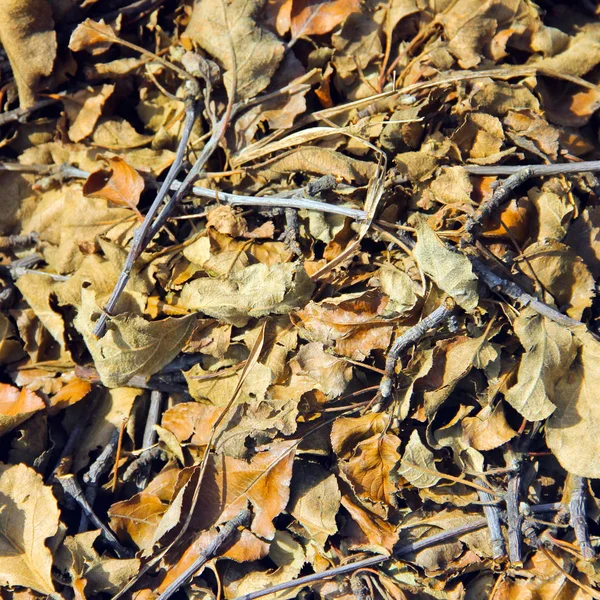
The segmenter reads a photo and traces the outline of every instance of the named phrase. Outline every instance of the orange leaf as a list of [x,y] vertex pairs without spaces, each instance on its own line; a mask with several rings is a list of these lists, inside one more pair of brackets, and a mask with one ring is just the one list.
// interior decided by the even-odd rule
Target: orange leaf
[[520,244],[525,241],[530,233],[529,228],[529,217],[531,213],[531,204],[528,200],[523,198],[517,201],[513,200],[500,212],[501,223],[498,218],[492,219],[483,233],[484,236],[490,238],[506,238],[511,239],[506,229],[506,227]]
[[292,38],[300,35],[305,36],[326,34],[345,21],[350,14],[360,11],[360,0],[330,0],[326,2],[317,3],[310,0],[295,0],[292,9],[291,28]]
[[45,404],[41,397],[35,393],[25,388],[21,389],[8,384],[0,384],[0,436],[26,420],[34,413],[45,408]]
[[144,187],[144,181],[140,174],[124,160],[118,157],[109,157],[105,159],[108,164],[109,169],[100,169],[90,174],[83,187],[84,196],[103,198],[117,205],[126,206],[135,210]]
[[68,383],[53,396],[50,401],[49,412],[51,414],[55,414],[61,410],[78,402],[86,396],[91,390],[91,383],[78,378],[76,378]]

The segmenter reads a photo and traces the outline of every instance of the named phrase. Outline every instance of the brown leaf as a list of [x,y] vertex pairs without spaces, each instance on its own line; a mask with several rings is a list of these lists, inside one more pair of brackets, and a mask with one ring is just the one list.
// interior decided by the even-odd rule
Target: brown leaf
[[583,210],[578,218],[570,224],[565,241],[584,261],[595,279],[600,278],[600,207],[597,206],[593,207],[587,207]]
[[0,13],[0,40],[10,62],[17,85],[21,109],[27,109],[35,104],[35,90],[41,77],[49,75],[52,71],[57,49],[56,37],[51,6],[47,0],[6,0],[3,4]]
[[171,361],[181,350],[194,327],[195,315],[191,315],[181,318],[171,318],[150,322],[135,314],[123,314],[115,316],[109,323],[106,335],[98,339],[93,333],[94,323],[100,311],[96,304],[94,292],[86,288],[82,292],[82,303],[81,308],[75,320],[75,326],[83,335],[104,385],[108,387],[118,387],[125,384],[135,375],[149,377]]
[[414,249],[414,255],[421,268],[434,282],[439,288],[454,298],[458,305],[468,311],[475,310],[479,300],[477,289],[477,278],[474,274],[469,259],[463,255],[448,249],[440,239],[426,223],[424,219],[420,217],[415,219],[415,226],[418,235],[418,239]]
[[253,98],[267,87],[284,54],[284,45],[276,36],[258,23],[258,13],[263,2],[248,2],[244,0],[222,1],[215,5],[214,0],[200,0],[194,5],[191,19],[183,35],[194,41],[223,65],[226,71],[224,77],[225,85],[230,96],[233,89],[233,78],[236,78],[236,100]]
[[597,458],[600,451],[600,437],[598,433],[600,425],[600,402],[598,398],[598,369],[600,365],[600,344],[589,332],[577,331],[577,337],[581,346],[575,360],[557,381],[553,401],[557,407],[546,424],[546,436],[547,444],[563,467],[570,473],[584,477],[600,478],[600,464]]
[[502,403],[498,403],[496,406],[486,405],[475,417],[464,417],[462,421],[463,435],[463,439],[472,447],[481,451],[485,451],[492,450],[499,447],[514,438],[517,434],[508,424],[505,417]]
[[573,334],[565,327],[541,316],[531,309],[525,308],[514,322],[515,332],[525,349],[519,367],[516,384],[505,393],[506,400],[527,419],[532,421],[545,419],[553,413],[559,395],[555,387],[568,372],[577,352],[577,345]]
[[45,486],[40,475],[26,465],[0,465],[0,486],[3,498],[3,507],[0,513],[0,583],[4,586],[20,586],[33,589],[44,594],[55,595],[55,590],[51,574],[52,564],[52,553],[45,543],[47,539],[55,535],[58,531],[60,513],[50,487]]
[[156,495],[145,492],[141,492],[124,501],[114,503],[109,510],[110,526],[124,543],[132,542],[140,549],[151,548],[157,526],[168,507]]
[[106,160],[108,168],[98,170],[90,174],[83,187],[84,196],[98,197],[103,198],[116,205],[124,206],[135,209],[138,203],[145,184],[143,179],[137,171],[123,159],[118,157],[107,157]]
[[590,307],[595,294],[595,281],[583,260],[568,247],[561,243],[551,240],[547,240],[530,245],[523,254],[524,258],[520,259],[524,272],[528,274],[533,270],[536,276],[545,288],[554,298],[560,310],[565,312],[572,318],[580,320],[586,308]]
[[290,489],[291,493],[289,505],[287,510],[302,526],[319,546],[323,547],[329,536],[334,535],[338,530],[335,517],[339,511],[341,496],[335,475],[316,464],[307,462],[302,462],[296,466]]
[[46,405],[40,396],[26,388],[19,390],[18,388],[8,384],[0,383],[0,435],[10,431],[33,415],[37,411],[45,409]]
[[93,55],[101,54],[111,46],[116,35],[115,30],[109,25],[104,23],[103,20],[96,22],[88,18],[77,26],[71,35],[68,48],[74,52],[85,50]]
[[397,486],[390,476],[393,469],[400,460],[398,449],[401,443],[398,437],[390,433],[382,433],[362,441],[357,445],[351,458],[340,465],[340,469],[352,486],[357,496],[374,503],[394,505],[394,494],[398,491]]
[[360,442],[382,433],[389,425],[389,417],[386,413],[380,412],[370,412],[358,417],[339,417],[333,424],[331,434],[331,441],[334,452],[341,458],[345,459],[350,458],[356,447]]
[[303,309],[292,314],[292,320],[299,329],[302,336],[311,341],[321,342],[326,347],[334,347],[336,353],[358,360],[364,360],[374,349],[387,349],[391,335],[391,326],[381,318],[388,302],[387,297],[375,291],[369,291],[364,293],[346,294],[319,302],[311,302]]
[[105,84],[96,88],[84,89],[62,97],[67,115],[71,124],[68,131],[69,139],[75,142],[79,142],[92,134],[107,100],[113,93],[115,89],[115,84]]
[[316,3],[308,0],[294,0],[291,16],[291,33],[293,38],[300,36],[322,35],[328,33],[343,22],[351,13],[360,12],[360,4],[359,0],[331,0],[327,2],[320,2]]

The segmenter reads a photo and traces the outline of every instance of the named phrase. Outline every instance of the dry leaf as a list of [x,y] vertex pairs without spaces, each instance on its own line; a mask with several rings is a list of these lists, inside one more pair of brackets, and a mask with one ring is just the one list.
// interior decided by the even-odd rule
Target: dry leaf
[[75,325],[84,337],[102,381],[108,387],[118,387],[124,385],[135,375],[149,377],[171,361],[180,352],[192,331],[195,323],[195,315],[178,318],[168,318],[158,321],[148,321],[135,314],[122,314],[111,319],[105,336],[97,339],[93,332],[94,324],[99,312],[95,299],[95,295],[90,289],[82,289],[82,306],[75,320]]
[[45,409],[46,405],[40,396],[26,388],[19,390],[18,388],[8,384],[0,383],[0,436],[11,430],[29,418],[36,412]]
[[406,479],[413,485],[418,488],[426,488],[434,486],[439,482],[440,478],[418,467],[424,467],[431,471],[437,471],[433,459],[433,454],[421,441],[417,431],[413,430],[401,460],[400,466],[395,472]]
[[329,32],[342,23],[351,13],[360,12],[360,2],[357,0],[330,0],[326,2],[322,1],[317,3],[307,0],[294,0],[292,4],[291,21],[291,33],[293,38],[300,36],[322,35]]
[[279,263],[270,267],[265,264],[252,265],[232,274],[228,279],[214,279],[208,278],[198,279],[185,285],[181,294],[181,305],[191,310],[195,310],[239,327],[246,325],[250,318],[265,316],[272,314],[285,314],[304,305],[310,297],[314,286],[301,266],[291,263],[283,264]]
[[134,168],[121,158],[117,157],[106,157],[107,169],[100,169],[90,174],[83,187],[83,195],[103,198],[114,204],[128,207],[132,209],[136,208],[145,185],[142,177]]
[[475,417],[464,417],[462,421],[463,435],[463,439],[472,447],[478,450],[483,451],[492,450],[499,447],[514,438],[517,434],[508,424],[505,417],[502,402],[495,406],[487,405]]
[[415,219],[414,225],[417,231],[418,239],[413,252],[415,257],[421,268],[433,281],[439,288],[454,298],[458,305],[468,311],[472,311],[476,308],[479,301],[477,290],[477,278],[473,273],[470,261],[465,256],[447,249],[444,244],[426,223],[423,218]]
[[219,0],[217,4],[212,0],[199,0],[194,6],[191,18],[184,35],[192,40],[220,62],[226,70],[224,81],[230,96],[235,84],[236,100],[253,98],[267,87],[284,54],[284,45],[276,36],[257,22],[257,16],[263,1],[234,0],[229,2]]
[[597,373],[600,362],[600,344],[589,332],[577,331],[578,341],[581,345],[575,359],[568,369],[563,366],[564,372],[556,383],[553,401],[556,406],[546,425],[546,439],[548,446],[561,464],[569,472],[583,477],[600,478],[600,465],[597,458],[600,451],[598,431],[600,420],[599,405],[597,394]]
[[34,105],[36,88],[41,78],[50,75],[53,68],[57,50],[57,45],[51,6],[47,0],[5,0],[0,11],[0,40],[10,62],[17,85],[21,109],[26,109]]
[[3,505],[0,514],[0,581],[2,585],[27,587],[46,595],[55,595],[55,589],[51,574],[52,564],[52,554],[45,541],[58,532],[60,512],[50,487],[45,486],[40,475],[26,465],[0,465],[0,487],[3,497]]
[[515,332],[525,350],[520,362],[516,384],[505,393],[505,398],[522,416],[531,421],[542,420],[551,415],[554,410],[559,395],[555,387],[568,372],[577,352],[577,345],[573,334],[566,328],[540,315],[531,309],[525,308],[514,322]]
[[552,240],[545,240],[531,245],[526,249],[521,260],[528,260],[522,267],[524,272],[528,274],[533,270],[536,276],[544,287],[554,298],[560,310],[576,320],[580,320],[586,308],[590,307],[595,294],[595,281],[582,259],[569,248],[563,244]]
[[113,43],[113,39],[117,37],[115,30],[109,25],[104,23],[103,20],[96,22],[88,18],[77,26],[71,35],[68,48],[74,52],[78,52],[84,50],[93,55],[103,54]]
[[79,142],[91,135],[102,113],[103,107],[107,100],[114,92],[116,86],[109,84],[105,84],[99,87],[81,90],[67,96],[63,97],[64,107],[71,124],[68,132],[70,141]]
[[397,487],[390,475],[392,470],[400,460],[398,449],[401,443],[398,437],[390,433],[381,433],[365,440],[357,445],[351,458],[340,465],[340,470],[351,484],[356,495],[371,502],[385,504],[393,506],[395,502],[394,496],[397,491]]

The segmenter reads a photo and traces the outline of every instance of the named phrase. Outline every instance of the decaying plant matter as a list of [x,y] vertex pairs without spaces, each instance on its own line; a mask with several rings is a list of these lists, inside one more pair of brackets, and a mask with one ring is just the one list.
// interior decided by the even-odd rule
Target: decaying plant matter
[[0,582],[2,598],[238,598],[417,599],[600,598],[597,552],[600,407],[597,279],[600,275],[600,151],[598,145],[600,12],[593,2],[510,0],[167,0],[52,2],[46,0],[6,0],[0,12],[0,116],[3,210],[0,216],[0,436]]

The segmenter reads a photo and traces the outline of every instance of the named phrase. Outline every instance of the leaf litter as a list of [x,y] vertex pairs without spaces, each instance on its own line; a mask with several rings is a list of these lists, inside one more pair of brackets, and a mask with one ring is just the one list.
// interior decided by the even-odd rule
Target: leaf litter
[[254,598],[467,599],[476,598],[600,598],[600,576],[596,556],[600,535],[598,276],[600,272],[598,119],[599,11],[595,4],[520,0],[403,0],[332,1],[279,0],[109,3],[7,2],[0,20],[2,214],[0,218],[0,582],[2,598]]

